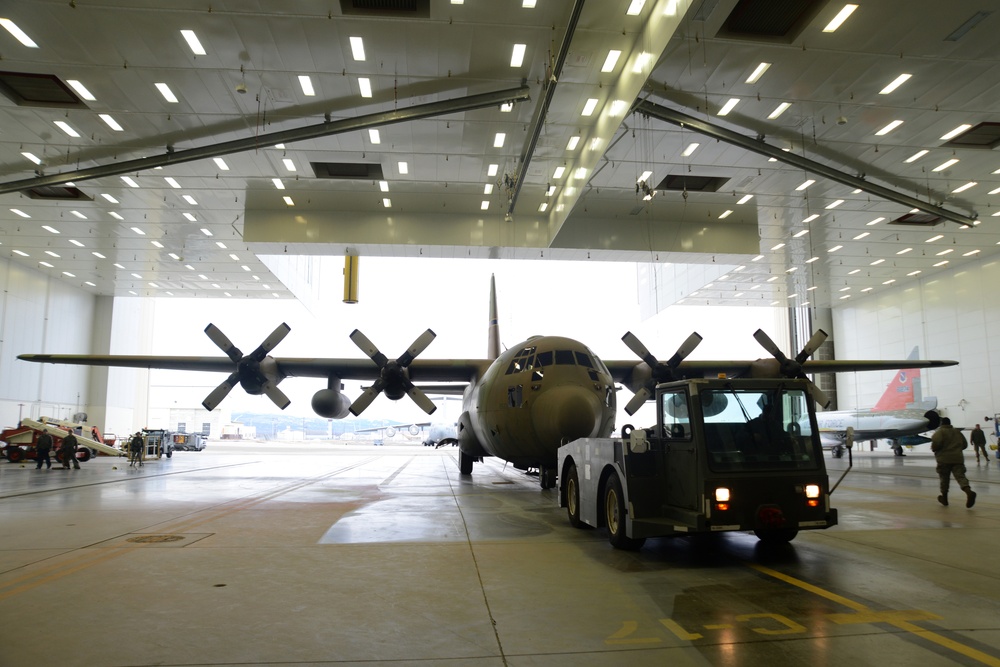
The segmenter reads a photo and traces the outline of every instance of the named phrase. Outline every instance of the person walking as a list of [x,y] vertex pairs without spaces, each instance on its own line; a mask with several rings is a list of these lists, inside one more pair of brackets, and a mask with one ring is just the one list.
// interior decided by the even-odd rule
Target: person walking
[[46,432],[42,432],[39,436],[35,445],[37,462],[36,469],[41,469],[43,461],[46,465],[46,469],[51,469],[51,463],[50,454],[53,443],[52,437]]
[[979,424],[976,424],[970,435],[970,441],[973,446],[977,462],[977,466],[980,462],[980,451],[982,452],[982,456],[988,466],[989,462],[989,457],[986,445],[986,438],[985,434],[981,429]]
[[939,427],[932,436],[931,447],[936,459],[936,469],[939,477],[941,494],[937,500],[944,506],[948,505],[948,492],[952,474],[960,487],[966,494],[966,507],[971,508],[975,503],[977,493],[971,490],[966,474],[963,450],[967,448],[968,444],[963,434],[952,426],[949,418],[943,416]]
[[70,468],[70,463],[76,469],[80,469],[79,463],[76,457],[78,446],[78,441],[73,433],[69,432],[66,436],[63,437],[59,447],[59,451],[62,456],[63,467],[67,469]]
[[142,451],[144,444],[141,432],[136,432],[131,439],[129,443],[129,467],[137,466],[141,467],[143,465],[142,456]]

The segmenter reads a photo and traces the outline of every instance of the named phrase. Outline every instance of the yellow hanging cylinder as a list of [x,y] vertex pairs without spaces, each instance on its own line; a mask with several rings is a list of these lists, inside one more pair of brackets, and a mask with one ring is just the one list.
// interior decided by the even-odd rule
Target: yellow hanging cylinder
[[344,291],[343,302],[350,304],[358,303],[359,269],[359,256],[345,256],[344,281]]

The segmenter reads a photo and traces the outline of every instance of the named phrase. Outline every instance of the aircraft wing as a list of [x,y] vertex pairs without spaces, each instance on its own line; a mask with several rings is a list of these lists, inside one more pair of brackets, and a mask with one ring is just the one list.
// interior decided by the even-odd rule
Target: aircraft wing
[[[232,373],[236,364],[228,357],[101,355],[23,354],[17,358],[29,362],[112,367],[121,367]],[[344,380],[376,380],[380,374],[378,366],[368,359],[316,358],[274,358],[278,372],[283,377],[308,377],[327,378],[332,376]],[[461,359],[427,360],[416,359],[408,366],[409,378],[415,382],[445,382],[468,383],[487,369],[491,360]]]

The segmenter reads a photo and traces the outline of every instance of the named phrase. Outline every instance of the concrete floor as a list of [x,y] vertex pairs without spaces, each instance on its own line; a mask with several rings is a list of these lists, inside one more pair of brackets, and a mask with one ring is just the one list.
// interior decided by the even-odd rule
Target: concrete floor
[[[471,479],[459,477],[455,449],[434,450],[417,445],[263,444],[212,441],[204,452],[183,452],[134,470],[121,460],[99,457],[75,472],[0,462],[0,666],[49,665],[657,665],[1000,665],[1000,462],[968,469],[979,502],[968,511],[955,491],[947,509],[936,502],[937,482],[930,453],[857,452],[854,469],[833,496],[842,524],[830,530],[803,533],[788,547],[767,551],[746,533],[650,541],[638,554],[612,550],[603,531],[572,529],[551,490],[495,460],[477,466]],[[842,468],[847,460],[829,460],[832,469]]]

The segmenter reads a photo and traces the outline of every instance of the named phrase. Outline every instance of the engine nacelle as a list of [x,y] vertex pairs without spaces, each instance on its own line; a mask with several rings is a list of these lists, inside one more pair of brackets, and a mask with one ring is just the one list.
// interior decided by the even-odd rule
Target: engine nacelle
[[343,394],[338,391],[331,389],[321,389],[314,394],[311,401],[312,408],[316,414],[322,417],[330,419],[341,419],[347,416],[351,404],[351,400]]
[[407,429],[410,436],[414,437],[419,436],[421,431],[420,427],[415,424],[411,424]]

